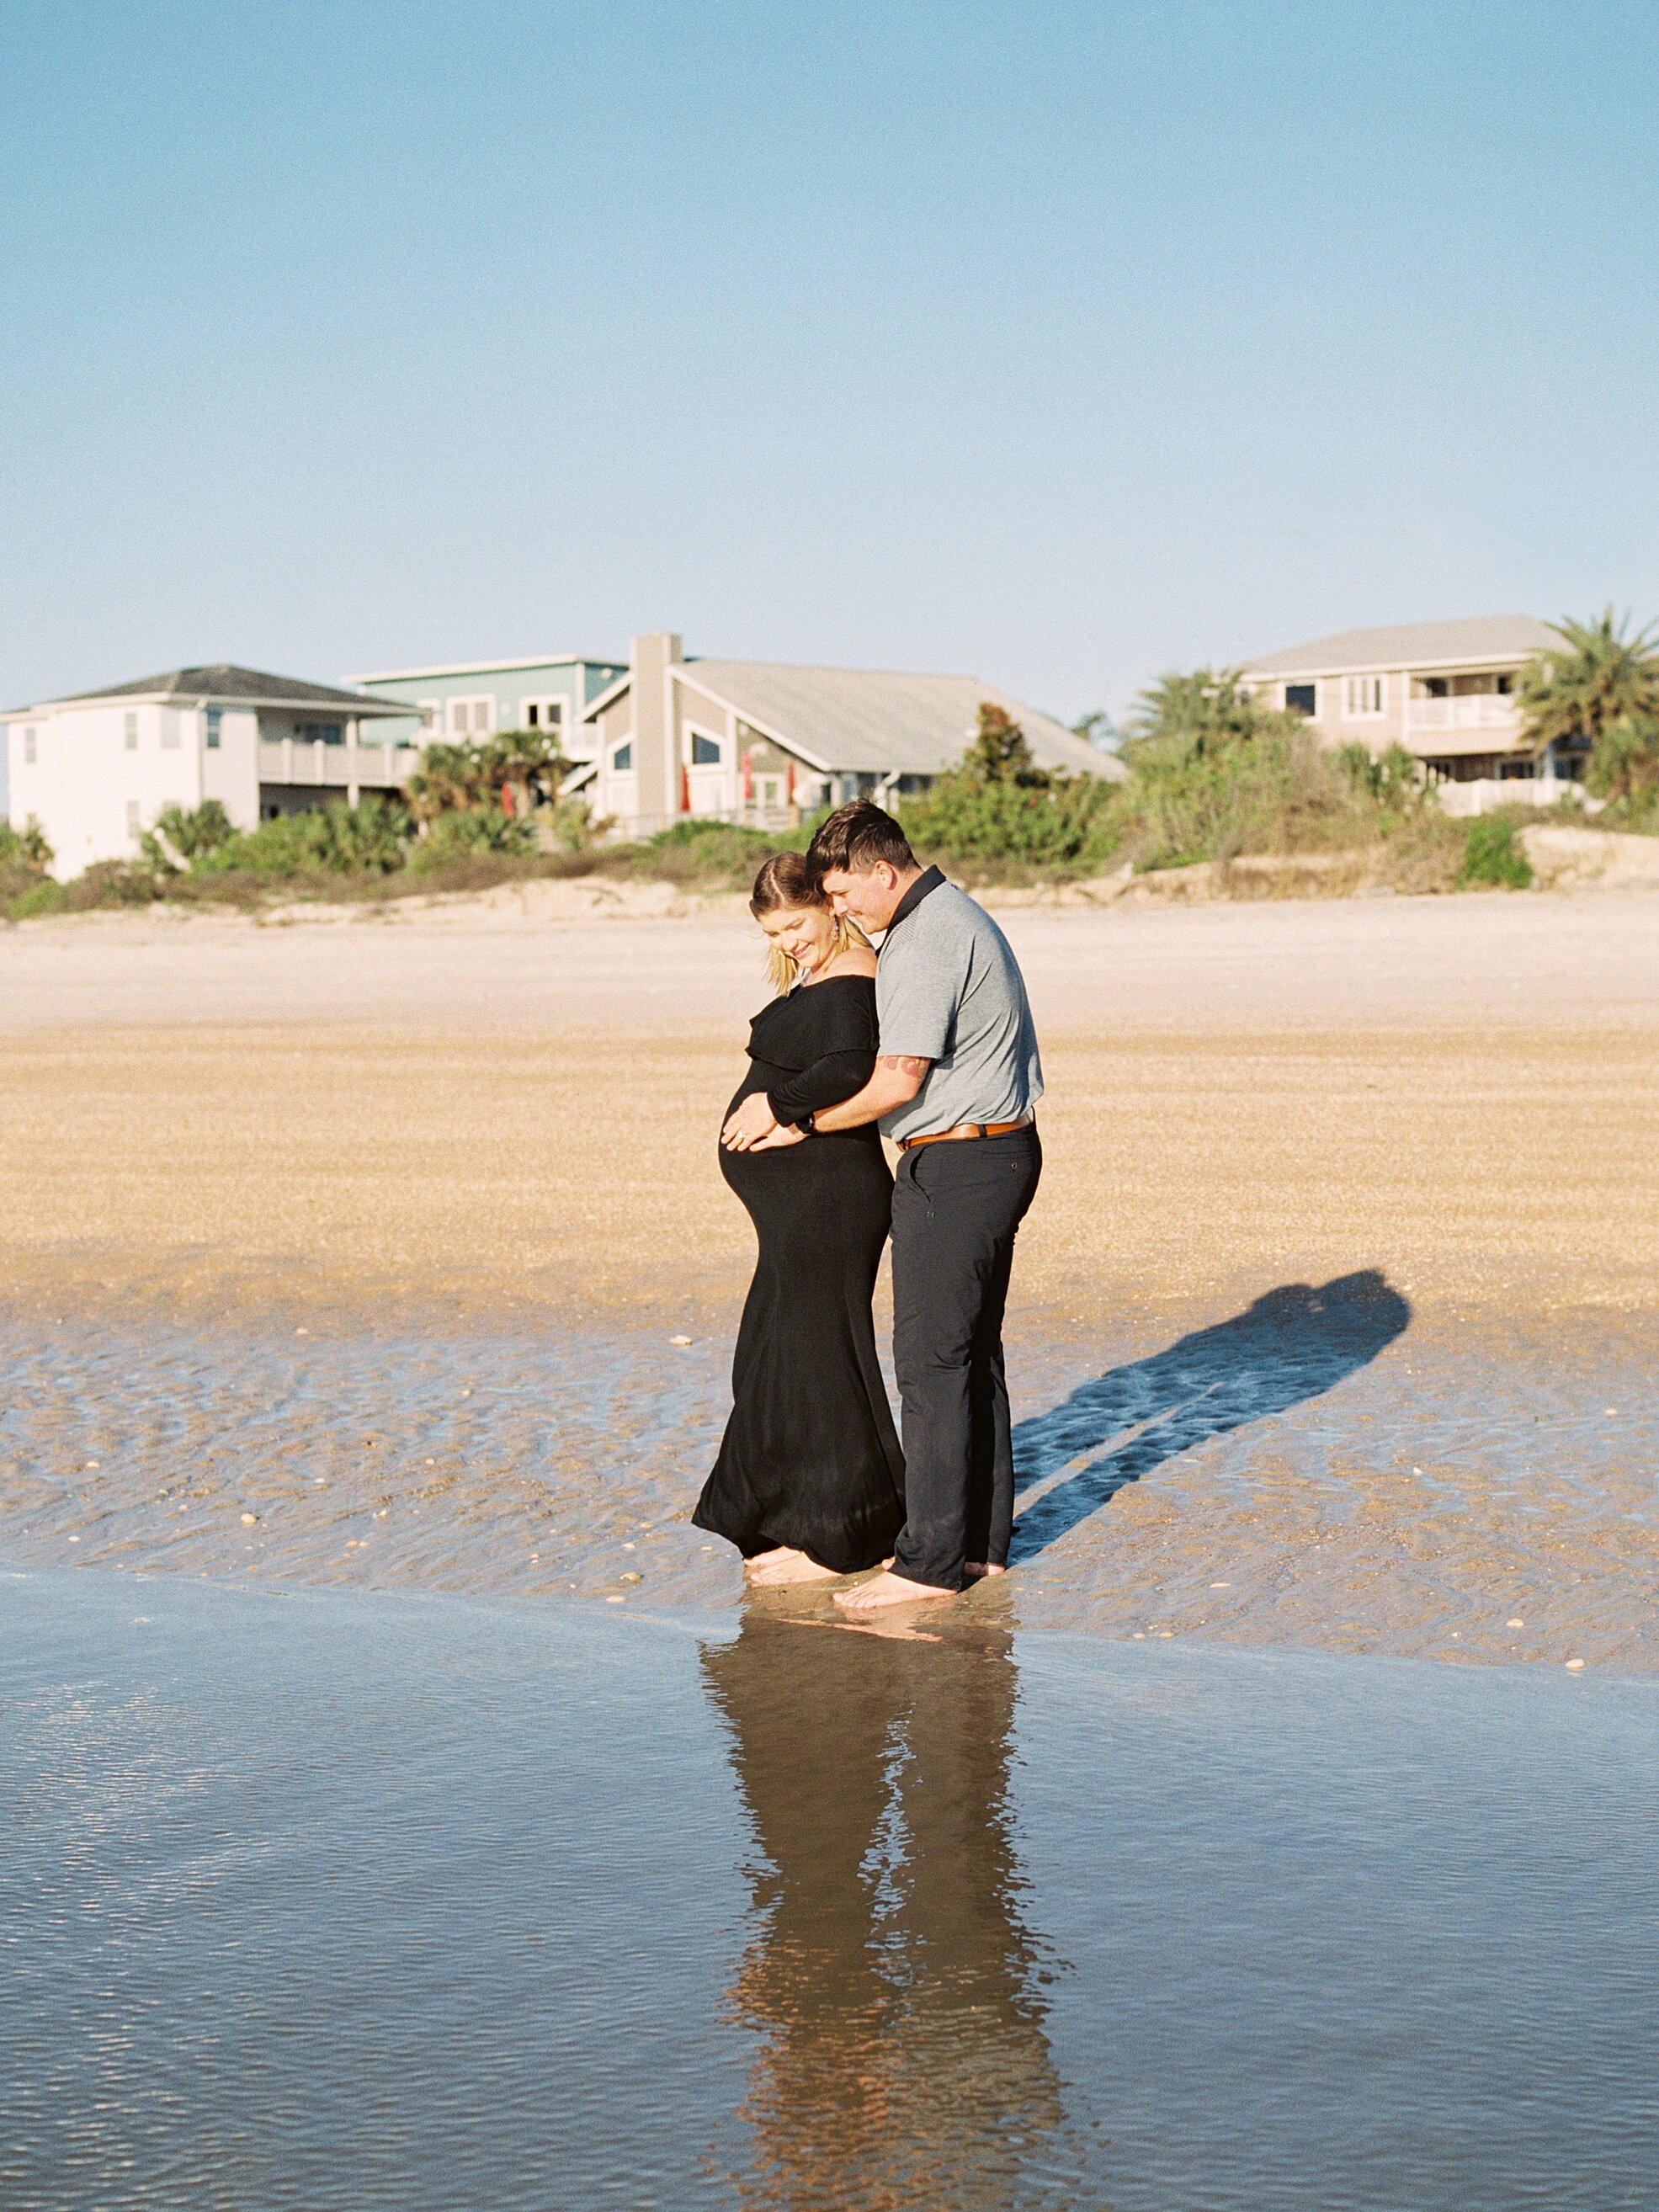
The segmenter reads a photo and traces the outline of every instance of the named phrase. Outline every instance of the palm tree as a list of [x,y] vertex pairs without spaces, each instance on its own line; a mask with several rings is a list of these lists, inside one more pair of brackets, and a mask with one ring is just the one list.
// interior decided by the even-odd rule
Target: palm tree
[[1276,730],[1291,728],[1297,720],[1267,708],[1242,684],[1242,670],[1213,671],[1206,666],[1190,672],[1167,674],[1141,693],[1131,719],[1132,748],[1167,750],[1181,755],[1204,755]]
[[1518,671],[1515,686],[1525,736],[1536,751],[1558,744],[1576,753],[1595,752],[1613,725],[1650,720],[1659,715],[1659,657],[1652,625],[1632,636],[1626,635],[1630,617],[1616,623],[1611,605],[1595,623],[1585,625],[1566,618],[1553,625],[1564,644],[1538,653]]
[[526,817],[538,798],[551,800],[568,765],[561,754],[557,741],[543,730],[517,728],[499,733],[480,750],[480,767],[483,783],[506,812]]
[[484,789],[477,749],[471,744],[437,742],[425,748],[418,769],[410,776],[405,789],[409,805],[417,822],[425,824],[444,813],[471,810],[483,801]]

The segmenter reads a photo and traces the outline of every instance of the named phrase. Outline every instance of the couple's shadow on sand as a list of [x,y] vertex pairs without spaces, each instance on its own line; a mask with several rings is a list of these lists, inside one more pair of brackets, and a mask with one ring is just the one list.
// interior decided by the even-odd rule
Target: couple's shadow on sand
[[1318,1397],[1374,1358],[1408,1326],[1412,1307],[1377,1270],[1348,1273],[1319,1287],[1296,1284],[1275,1288],[1225,1322],[1189,1334],[1154,1356],[1115,1368],[1075,1390],[1060,1407],[1018,1425],[1014,1432],[1017,1497],[1072,1468],[1015,1519],[1012,1558],[1030,1559],[1067,1533],[1124,1488],[1194,1445]]

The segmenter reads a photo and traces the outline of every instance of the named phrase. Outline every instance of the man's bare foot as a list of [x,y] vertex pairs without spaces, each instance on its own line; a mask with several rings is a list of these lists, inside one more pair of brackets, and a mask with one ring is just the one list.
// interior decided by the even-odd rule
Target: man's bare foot
[[891,1571],[883,1571],[859,1588],[836,1595],[835,1603],[852,1612],[873,1612],[894,1606],[951,1597],[958,1593],[913,1581]]
[[842,1579],[838,1571],[823,1565],[800,1550],[783,1549],[759,1556],[746,1563],[749,1568],[748,1581],[752,1587],[779,1588],[798,1584]]
[[963,1568],[964,1577],[969,1580],[977,1580],[1005,1574],[1008,1570],[1002,1565],[979,1563],[966,1563]]
[[777,1547],[760,1553],[750,1555],[744,1560],[744,1568],[746,1574],[789,1559],[806,1556],[792,1547]]

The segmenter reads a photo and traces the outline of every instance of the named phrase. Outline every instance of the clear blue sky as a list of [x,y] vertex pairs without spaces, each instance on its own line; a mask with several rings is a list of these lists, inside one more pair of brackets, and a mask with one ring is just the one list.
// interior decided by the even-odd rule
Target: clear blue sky
[[1650,4],[1004,4],[543,5],[0,0],[0,705],[217,658],[309,677],[553,648],[616,654],[635,629],[678,628],[693,653],[975,672],[1066,715],[1123,704],[1158,671],[1238,658],[1345,626],[1491,611],[1659,611],[1659,12]]

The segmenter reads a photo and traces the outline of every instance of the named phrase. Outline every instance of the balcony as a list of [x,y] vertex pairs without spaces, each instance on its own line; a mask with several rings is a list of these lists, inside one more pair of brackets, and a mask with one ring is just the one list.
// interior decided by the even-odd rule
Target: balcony
[[258,743],[258,773],[261,785],[313,786],[344,790],[400,788],[421,758],[418,747],[410,745],[331,744],[288,738]]
[[1412,696],[1407,702],[1406,726],[1408,734],[1469,729],[1508,732],[1512,738],[1519,735],[1519,714],[1516,701],[1508,695],[1486,693],[1436,698]]

